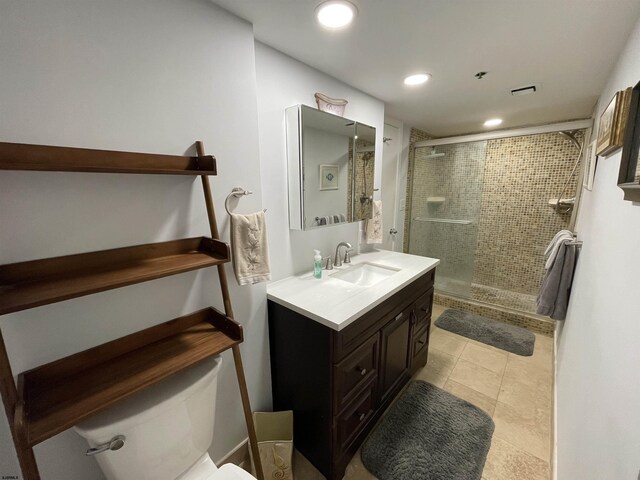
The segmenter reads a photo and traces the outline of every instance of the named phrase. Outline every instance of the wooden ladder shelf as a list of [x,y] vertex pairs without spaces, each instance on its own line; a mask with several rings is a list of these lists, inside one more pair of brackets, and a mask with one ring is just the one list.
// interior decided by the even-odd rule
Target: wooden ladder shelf
[[29,261],[0,266],[0,315],[206,267],[217,266],[225,310],[224,314],[211,307],[195,312],[21,373],[16,386],[2,335],[0,330],[0,391],[24,480],[40,480],[33,446],[71,427],[86,418],[206,358],[232,349],[253,460],[258,480],[264,480],[239,345],[243,340],[242,326],[234,320],[224,264],[230,260],[229,245],[220,241],[208,176],[216,174],[216,162],[213,156],[204,155],[202,142],[197,142],[197,157],[177,156],[5,143],[0,143],[0,170],[64,171],[196,175],[201,176],[209,224],[212,238],[200,237]]

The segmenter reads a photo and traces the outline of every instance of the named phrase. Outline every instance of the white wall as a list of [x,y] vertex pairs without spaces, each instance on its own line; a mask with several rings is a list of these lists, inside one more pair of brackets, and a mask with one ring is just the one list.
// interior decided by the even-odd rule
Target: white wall
[[[397,241],[402,238],[400,232],[402,225],[397,222],[397,212],[399,205],[400,191],[404,187],[398,183],[398,178],[401,172],[400,157],[402,151],[403,135],[403,122],[385,116],[384,132],[383,136],[389,139],[383,145],[383,151],[380,157],[382,161],[381,197],[385,208],[383,210],[383,248],[396,251],[402,251],[402,243]],[[399,233],[394,235],[389,233],[390,228],[395,228]]]
[[[640,348],[640,317],[638,310],[640,259],[640,204],[623,200],[623,193],[616,185],[621,155],[619,151],[608,158],[599,158],[593,192],[584,191],[576,229],[584,244],[577,268],[568,316],[559,335],[557,363],[557,471],[559,480],[594,480],[607,479],[636,480],[640,470]],[[600,98],[595,117],[599,116],[616,91],[636,84],[640,79],[640,21],[631,36]]]
[[[253,27],[204,0],[87,1],[81,0],[2,1],[0,7],[0,141],[179,154],[193,151],[194,140],[203,140],[208,153],[217,155],[219,175],[211,178],[222,236],[228,239],[228,221],[222,204],[226,195],[236,184],[255,191],[255,195],[241,199],[244,212],[261,208],[261,188],[258,143]],[[0,263],[6,263],[209,234],[200,181],[191,177],[111,174],[0,172]],[[210,305],[222,308],[215,268],[179,275],[8,315],[0,320],[15,375],[16,373]],[[238,288],[231,279],[231,293],[237,319],[244,325],[246,338],[242,348],[253,409],[271,408],[266,327],[265,285]],[[86,443],[69,430],[35,447],[42,479],[86,480],[103,478],[94,460],[83,455]],[[213,459],[219,459],[247,436],[231,356],[226,353],[218,391]],[[18,475],[18,467],[4,414],[0,416],[0,475]]]
[[[303,104],[315,107],[314,93],[319,92],[349,101],[345,113],[345,117],[376,127],[376,150],[381,153],[384,116],[384,103],[256,41],[256,64],[258,91],[258,107],[260,151],[264,206],[268,209],[267,216],[272,262],[272,277],[277,279],[311,270],[313,265],[313,249],[320,249],[324,256],[332,255],[339,241],[348,241],[355,246],[359,238],[359,223],[333,226],[306,231],[290,231],[288,224],[288,209],[286,167],[285,120],[284,112],[286,108],[298,104]],[[380,168],[376,163],[375,188],[380,186]]]

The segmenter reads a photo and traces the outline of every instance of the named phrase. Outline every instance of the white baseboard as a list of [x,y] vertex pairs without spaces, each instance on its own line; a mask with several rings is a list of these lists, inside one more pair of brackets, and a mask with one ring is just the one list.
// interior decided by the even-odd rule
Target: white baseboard
[[227,454],[217,462],[214,463],[218,466],[228,463],[232,463],[246,470],[250,470],[250,461],[248,443],[248,437],[235,447]]
[[552,426],[553,437],[552,446],[552,463],[551,467],[552,471],[552,479],[557,480],[558,476],[557,467],[557,439],[558,431],[557,422],[558,404],[556,383],[557,381],[557,363],[558,341],[558,336],[559,330],[556,325],[554,332],[553,366],[553,387],[552,391],[553,397]]

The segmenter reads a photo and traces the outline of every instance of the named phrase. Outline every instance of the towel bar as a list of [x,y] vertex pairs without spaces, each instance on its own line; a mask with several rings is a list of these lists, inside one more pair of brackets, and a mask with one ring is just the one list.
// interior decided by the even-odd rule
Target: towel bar
[[[239,197],[253,194],[253,192],[249,190],[246,190],[242,187],[234,187],[231,193],[226,197],[225,204],[225,209],[228,214],[229,215],[233,214],[232,213],[229,208],[229,204],[228,203],[231,197],[234,197],[239,198]],[[267,209],[264,209],[263,212],[267,212]]]

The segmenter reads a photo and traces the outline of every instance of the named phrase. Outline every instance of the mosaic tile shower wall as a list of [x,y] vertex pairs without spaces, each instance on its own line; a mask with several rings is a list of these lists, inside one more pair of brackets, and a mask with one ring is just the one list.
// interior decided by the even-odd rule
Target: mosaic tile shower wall
[[[444,157],[428,160],[420,159],[432,152],[430,147],[414,148],[412,143],[430,138],[425,132],[411,130],[407,192],[408,201],[405,227],[404,252],[448,259],[438,269],[441,290],[472,299],[524,311],[533,311],[534,299],[544,272],[544,250],[555,232],[569,227],[570,213],[560,213],[548,206],[548,200],[559,195],[573,168],[578,152],[574,145],[557,133],[543,134],[437,147],[435,151],[446,153]],[[468,225],[430,224],[426,226],[413,219],[422,217],[472,220]],[[576,191],[577,175],[573,176],[563,196],[572,197]],[[427,202],[427,197],[446,197],[442,205]],[[578,132],[577,139],[582,142],[584,132]],[[464,167],[464,155],[471,158]]]
[[407,185],[406,183],[406,203],[405,220],[403,230],[403,252],[409,252],[409,235],[411,220],[413,181],[413,176],[415,160],[415,142],[429,140],[434,138],[429,134],[419,129],[411,128],[410,132],[410,136],[408,154]]
[[[572,143],[557,133],[542,134],[493,140],[488,141],[475,267],[473,283],[533,295],[537,293],[544,271],[544,250],[557,231],[569,228],[570,213],[563,214],[548,206],[549,199],[558,197],[573,168],[578,152]],[[577,176],[576,174],[566,189],[565,197],[573,197],[576,190]],[[577,138],[581,142],[584,131]]]
[[[369,201],[361,201],[360,197],[366,191],[368,196],[373,195],[374,182],[375,158],[374,144],[358,139],[356,143],[357,152],[356,156],[355,169],[353,166],[353,155],[352,140],[349,145],[348,181],[347,210],[347,221],[362,220],[372,218],[372,203]],[[353,196],[353,190],[355,187],[355,196]],[[353,202],[353,210],[351,207],[351,202]]]
[[[472,279],[483,181],[484,163],[486,155],[486,141],[462,144],[438,146],[434,151],[431,147],[416,148],[414,154],[413,186],[411,208],[411,226],[409,234],[409,252],[416,254],[441,258],[436,286],[442,288],[446,287],[437,283],[453,278],[463,281],[448,285],[459,295],[469,295],[470,284]],[[445,154],[434,158],[433,153]]]

